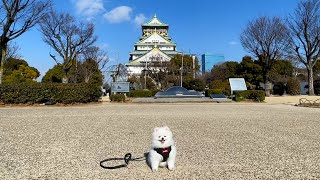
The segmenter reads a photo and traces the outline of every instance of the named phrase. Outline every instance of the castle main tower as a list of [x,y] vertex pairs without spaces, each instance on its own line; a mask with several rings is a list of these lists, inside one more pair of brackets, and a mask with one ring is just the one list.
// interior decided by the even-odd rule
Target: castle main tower
[[176,44],[172,42],[168,32],[169,30],[169,25],[161,22],[155,15],[150,21],[142,25],[142,35],[139,39],[139,41],[134,44],[134,50],[130,54],[129,62],[126,65],[128,69],[129,75],[137,75],[139,76],[146,67],[153,64],[152,62],[166,62],[170,61],[172,57],[178,53],[176,50]]

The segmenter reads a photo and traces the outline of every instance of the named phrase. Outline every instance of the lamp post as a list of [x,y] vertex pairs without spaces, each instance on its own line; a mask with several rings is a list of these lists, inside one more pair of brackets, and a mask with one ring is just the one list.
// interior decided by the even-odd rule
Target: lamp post
[[148,89],[147,88],[146,85],[147,87],[146,81],[147,67],[147,60],[146,58],[145,65],[144,78],[144,89]]
[[193,71],[193,79],[195,79],[195,74],[196,76],[195,69],[195,60],[196,56],[194,55],[192,55],[192,61],[193,59],[192,63],[193,61],[193,67],[192,65]]
[[183,74],[183,69],[184,61],[183,60],[184,54],[182,51],[181,55],[182,53],[182,63],[180,73],[180,85],[182,88]]

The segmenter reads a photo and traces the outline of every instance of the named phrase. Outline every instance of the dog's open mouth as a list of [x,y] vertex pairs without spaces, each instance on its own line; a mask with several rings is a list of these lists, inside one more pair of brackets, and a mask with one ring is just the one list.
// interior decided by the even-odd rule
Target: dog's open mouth
[[162,140],[159,140],[162,144],[166,141],[164,139],[160,139]]

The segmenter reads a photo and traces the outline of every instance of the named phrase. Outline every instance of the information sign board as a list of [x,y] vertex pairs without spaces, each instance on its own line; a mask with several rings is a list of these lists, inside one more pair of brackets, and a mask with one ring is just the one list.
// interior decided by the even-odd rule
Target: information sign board
[[129,82],[112,82],[111,85],[111,92],[129,92]]

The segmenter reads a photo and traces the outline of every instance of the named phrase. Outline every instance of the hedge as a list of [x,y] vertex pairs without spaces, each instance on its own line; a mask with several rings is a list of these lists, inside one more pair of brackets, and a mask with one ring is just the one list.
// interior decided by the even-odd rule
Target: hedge
[[217,89],[207,89],[205,92],[205,96],[208,97],[212,94],[223,94],[227,96],[230,96],[230,91],[229,90]]
[[152,90],[130,90],[130,92],[126,95],[129,97],[152,97],[159,91],[155,90],[151,91]]
[[241,101],[247,99],[257,101],[264,101],[265,99],[265,91],[261,90],[246,90],[244,91],[235,91],[233,92],[234,96],[234,100],[237,101]]
[[124,102],[125,100],[126,99],[124,94],[111,94],[113,95],[109,95],[111,96],[109,97],[111,102]]
[[67,104],[76,103],[80,103],[97,102],[102,94],[101,89],[98,85],[83,83],[79,84],[75,84],[67,83],[69,84],[53,83],[21,83],[17,84],[0,84],[0,102],[8,104],[33,104],[50,102]]

